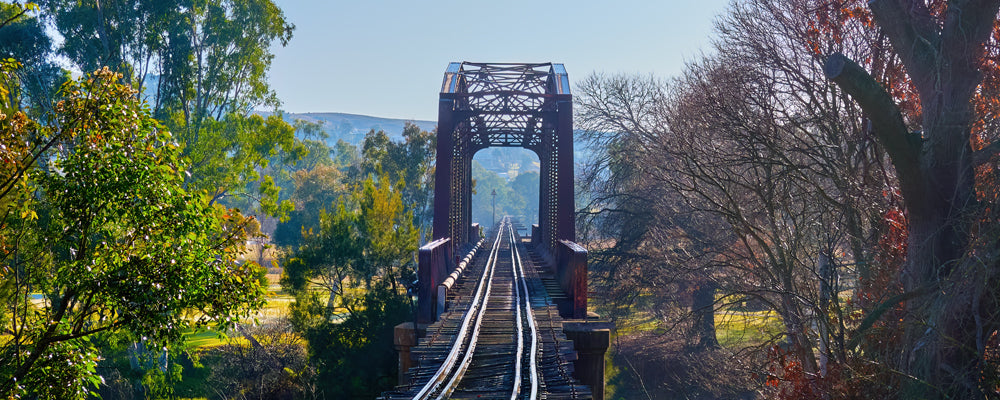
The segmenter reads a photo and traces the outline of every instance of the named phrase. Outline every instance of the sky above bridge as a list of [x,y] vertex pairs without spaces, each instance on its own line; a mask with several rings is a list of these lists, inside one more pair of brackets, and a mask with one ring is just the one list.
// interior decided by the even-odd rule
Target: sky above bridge
[[283,103],[282,109],[289,112],[341,112],[407,119],[436,120],[438,95],[445,67],[452,61],[494,62],[555,62],[565,64],[572,83],[594,72],[652,74],[664,78],[680,73],[685,62],[694,59],[700,52],[709,50],[713,21],[725,8],[729,0],[671,1],[656,0],[576,1],[478,1],[429,0],[345,1],[275,0],[296,27],[293,38],[286,48],[275,46],[270,81]]

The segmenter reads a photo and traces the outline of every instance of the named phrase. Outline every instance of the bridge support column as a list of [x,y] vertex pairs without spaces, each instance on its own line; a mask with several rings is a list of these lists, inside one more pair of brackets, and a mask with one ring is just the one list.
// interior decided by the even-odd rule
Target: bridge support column
[[566,240],[560,240],[555,250],[554,274],[559,285],[569,298],[569,302],[560,305],[560,315],[565,318],[582,319],[586,318],[588,313],[587,308],[588,287],[587,282],[587,251],[579,244]]
[[551,227],[557,235],[548,245],[553,245],[556,240],[564,240],[575,241],[575,220],[574,215],[575,205],[573,137],[572,101],[568,100],[557,102],[557,129],[556,133],[557,141],[554,145],[558,164],[556,174],[555,195],[556,203],[555,207],[556,217],[555,226]]
[[470,230],[468,239],[468,243],[473,244],[477,243],[481,238],[481,231],[479,223],[474,223],[470,225]]
[[578,358],[574,363],[574,377],[582,383],[591,387],[594,400],[605,400],[605,354],[610,345],[610,333],[613,326],[610,322],[563,322],[563,331],[566,337],[573,342]]
[[394,334],[393,341],[394,347],[398,354],[398,385],[402,386],[408,383],[406,376],[407,371],[414,365],[411,355],[411,348],[417,345],[419,336],[423,336],[422,331],[426,331],[426,325],[420,324],[415,327],[413,322],[405,322],[394,327]]

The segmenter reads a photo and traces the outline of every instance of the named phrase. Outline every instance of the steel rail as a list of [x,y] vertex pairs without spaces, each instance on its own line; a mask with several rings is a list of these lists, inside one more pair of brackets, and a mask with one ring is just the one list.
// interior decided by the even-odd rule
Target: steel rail
[[521,293],[523,292],[525,319],[528,325],[531,341],[529,353],[529,378],[531,386],[528,399],[535,400],[538,396],[539,383],[537,362],[538,346],[538,332],[532,310],[527,284],[524,273],[523,264],[512,227],[510,231],[512,264],[515,274],[515,280],[517,287],[515,291],[518,303],[518,342],[517,363],[515,383],[515,389],[511,399],[515,400],[520,394],[520,366],[522,354],[522,343],[523,337],[521,325]]
[[[511,265],[514,278],[516,321],[517,333],[516,331],[517,343],[514,359],[515,361],[513,388],[511,396],[511,400],[516,400],[520,394],[520,389],[522,379],[521,374],[524,342],[522,313],[521,290],[521,280],[523,276],[519,275],[516,263],[517,261],[513,231],[510,228],[507,233],[510,244],[510,254],[512,261]],[[530,302],[527,307],[530,309]]]
[[[492,284],[492,279],[498,253],[500,240],[503,236],[498,234],[486,264],[486,269],[481,278],[469,308],[466,312],[457,336],[445,361],[439,368],[434,375],[412,399],[421,400],[431,397],[448,377],[452,377],[441,391],[437,399],[446,398],[460,378],[471,359],[482,318],[485,313]],[[472,330],[467,349],[461,363],[454,372],[456,362],[470,332],[470,325],[475,318],[475,325]]]
[[[516,350],[514,357],[514,376],[510,399],[515,400],[520,398],[537,399],[539,395],[540,378],[537,355],[539,350],[539,333],[535,321],[521,253],[512,224],[505,218],[500,225],[483,273],[478,283],[468,309],[463,316],[462,322],[455,339],[444,362],[413,399],[446,399],[455,391],[472,364],[484,317],[486,314],[499,262],[502,256],[500,250],[503,239],[508,240],[510,247],[512,287],[514,293]],[[523,397],[522,372],[526,370],[530,386],[527,397]],[[525,344],[526,335],[531,343]],[[529,354],[525,356],[526,346]],[[526,358],[528,366],[524,366]]]
[[[436,400],[448,399],[459,383],[467,370],[473,358],[478,341],[483,318],[486,313],[490,295],[492,290],[493,278],[495,274],[498,257],[494,257],[488,267],[488,275],[485,294],[479,299],[478,311],[475,323],[472,328],[472,333],[461,362],[451,374],[451,378],[448,382],[442,389]],[[499,255],[499,244],[503,235],[498,234],[495,244],[496,247],[494,255]],[[500,229],[505,228],[502,222]]]

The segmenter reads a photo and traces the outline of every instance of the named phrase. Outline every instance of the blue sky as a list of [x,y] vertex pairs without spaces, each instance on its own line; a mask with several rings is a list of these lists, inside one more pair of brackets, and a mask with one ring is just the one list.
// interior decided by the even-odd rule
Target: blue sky
[[594,72],[654,74],[664,78],[681,72],[684,62],[709,49],[713,21],[725,8],[729,0],[661,1],[618,0],[605,2],[589,1],[455,1],[449,0],[395,1],[326,1],[274,0],[296,27],[293,38],[286,48],[276,46],[269,79],[288,112],[341,112],[407,119],[435,120],[437,97],[445,67],[452,61],[499,62],[560,62],[566,65],[571,80],[581,79]]

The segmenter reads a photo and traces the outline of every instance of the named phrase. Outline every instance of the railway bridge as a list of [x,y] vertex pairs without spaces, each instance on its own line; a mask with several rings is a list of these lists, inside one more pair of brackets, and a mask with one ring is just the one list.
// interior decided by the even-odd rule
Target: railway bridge
[[[546,399],[604,399],[604,354],[609,345],[610,325],[587,311],[587,252],[575,242],[572,101],[568,76],[562,64],[546,63],[528,64],[451,62],[445,72],[440,95],[435,178],[433,240],[419,249],[416,321],[396,325],[394,342],[400,357],[399,387],[381,397],[387,399],[463,398]],[[471,220],[472,159],[476,151],[491,147],[523,147],[537,154],[540,166],[539,224],[531,226],[530,237],[522,238],[518,233],[519,222],[508,217],[485,232]]]

